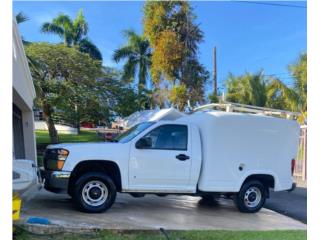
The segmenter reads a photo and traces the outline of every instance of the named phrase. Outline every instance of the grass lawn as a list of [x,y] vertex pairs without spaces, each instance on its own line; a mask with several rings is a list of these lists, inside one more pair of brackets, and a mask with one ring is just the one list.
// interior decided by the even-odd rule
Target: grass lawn
[[[63,143],[70,142],[92,142],[103,141],[103,139],[99,137],[95,131],[80,131],[79,135],[69,134],[59,134],[59,142]],[[42,130],[37,130],[36,133],[36,140],[37,144],[49,144],[50,142],[48,131]]]
[[[170,240],[186,240],[190,239],[203,240],[272,240],[302,240],[307,239],[307,235],[306,231],[219,231],[212,230],[208,231],[167,231]],[[154,232],[140,232],[122,233],[110,231],[102,231],[97,233],[87,234],[73,234],[69,233],[64,234],[44,235],[37,235],[29,234],[25,232],[21,232],[16,236],[15,240],[47,240],[51,239],[60,240],[83,240],[87,239],[94,240],[118,240],[122,239],[127,240],[141,240],[145,239],[152,240],[166,240],[166,237],[162,233]]]
[[[71,142],[69,143],[80,142],[100,142],[104,140],[100,137],[98,137],[97,133],[94,131],[79,131],[81,132],[77,135],[71,134],[59,134],[59,142],[62,143],[66,143]],[[43,166],[43,156],[46,146],[50,144],[50,140],[48,131],[44,130],[38,130],[36,131],[35,132],[36,136],[37,150],[37,156],[38,166]]]

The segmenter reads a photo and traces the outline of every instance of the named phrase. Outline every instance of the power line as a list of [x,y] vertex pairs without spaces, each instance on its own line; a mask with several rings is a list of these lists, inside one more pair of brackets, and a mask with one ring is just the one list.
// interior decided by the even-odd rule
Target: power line
[[234,1],[232,2],[247,3],[255,4],[264,5],[272,6],[285,7],[298,8],[302,8],[306,9],[307,8],[306,6],[298,5],[288,4],[276,3],[266,2],[250,1]]

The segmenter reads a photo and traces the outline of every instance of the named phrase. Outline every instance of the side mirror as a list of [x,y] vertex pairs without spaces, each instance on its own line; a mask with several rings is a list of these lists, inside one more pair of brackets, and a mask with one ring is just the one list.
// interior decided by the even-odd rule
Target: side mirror
[[137,149],[141,149],[150,148],[152,146],[151,142],[151,138],[147,137],[144,137],[137,141],[135,145]]

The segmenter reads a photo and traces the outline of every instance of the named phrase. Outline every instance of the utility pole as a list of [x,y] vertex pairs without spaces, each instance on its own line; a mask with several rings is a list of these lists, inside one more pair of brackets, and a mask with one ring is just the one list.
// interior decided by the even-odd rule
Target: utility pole
[[216,55],[216,45],[213,49],[213,93],[216,97],[218,93],[217,92],[217,70]]

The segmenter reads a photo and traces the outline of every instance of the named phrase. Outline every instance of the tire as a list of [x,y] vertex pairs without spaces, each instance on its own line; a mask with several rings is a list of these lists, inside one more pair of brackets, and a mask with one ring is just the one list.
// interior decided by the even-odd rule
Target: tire
[[234,200],[234,201],[240,212],[249,213],[255,213],[259,211],[263,206],[265,202],[267,195],[267,189],[260,181],[254,180],[253,181],[249,181],[245,183],[244,183],[239,192],[235,195]]
[[116,187],[112,179],[107,175],[103,173],[99,172],[89,172],[78,178],[74,186],[74,190],[72,196],[74,201],[76,205],[81,211],[89,213],[98,213],[103,212],[110,208],[113,204],[115,200],[117,191],[116,192]]

